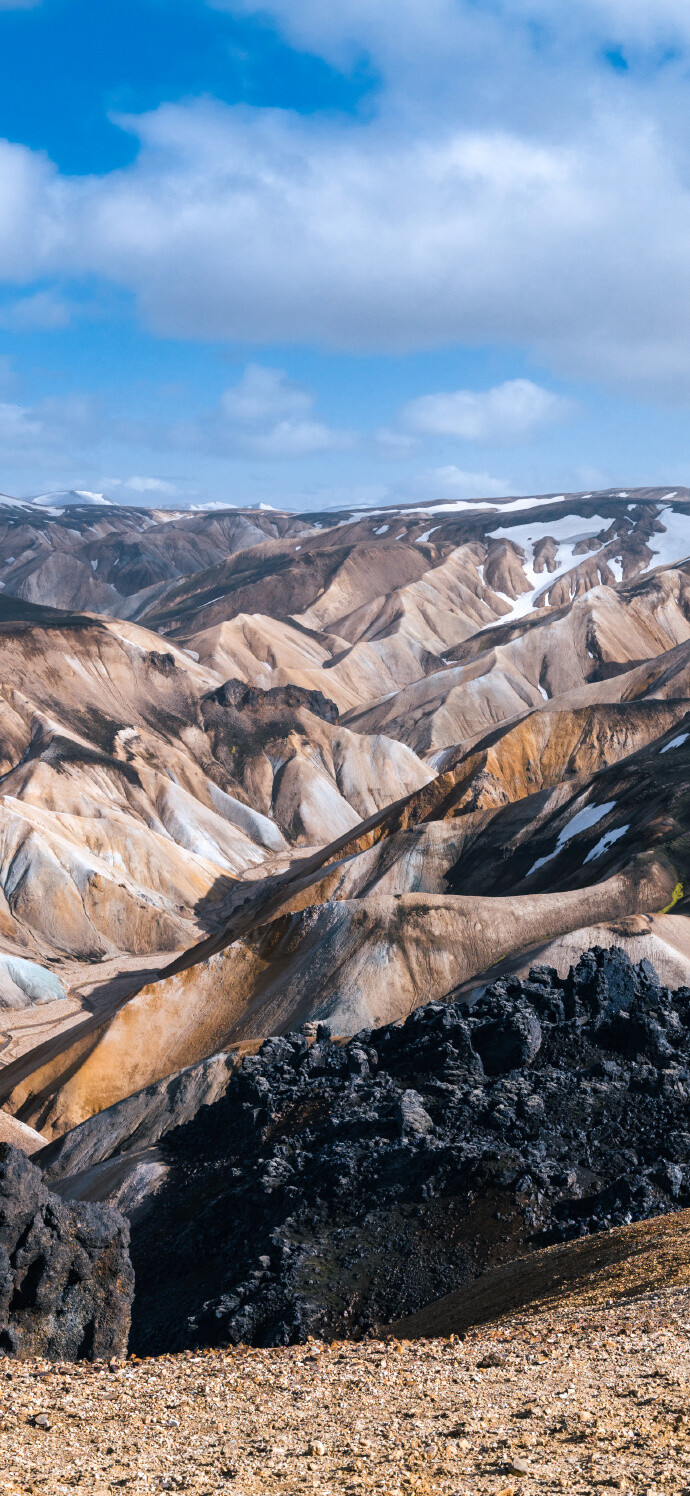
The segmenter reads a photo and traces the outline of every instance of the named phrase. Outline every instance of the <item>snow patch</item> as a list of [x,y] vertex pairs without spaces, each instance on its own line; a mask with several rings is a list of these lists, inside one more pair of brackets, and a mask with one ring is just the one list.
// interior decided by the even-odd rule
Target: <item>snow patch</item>
[[42,1004],[67,998],[68,993],[56,974],[31,961],[21,958],[0,954],[0,969],[4,969],[11,981],[27,997],[34,1003]]
[[663,534],[655,533],[648,542],[655,558],[653,565],[671,566],[687,559],[690,555],[690,511],[677,511],[669,508],[658,515],[658,520],[663,526]]
[[[525,616],[534,609],[544,605],[542,601],[553,585],[585,559],[585,554],[575,554],[575,548],[581,541],[594,539],[603,529],[608,528],[610,521],[597,514],[589,518],[572,514],[546,524],[535,522],[510,527],[502,526],[492,530],[486,538],[511,540],[526,552],[523,569],[531,588],[517,599],[505,599],[511,604],[511,612],[497,620],[500,625]],[[552,572],[543,571],[537,574],[534,565],[535,547],[547,537],[557,542],[557,569]],[[578,528],[578,520],[584,520],[587,529]],[[483,629],[495,627],[495,623],[489,623]]]
[[625,826],[611,830],[605,834],[587,856],[584,860],[585,864],[597,859],[625,834],[630,829],[629,824]]
[[[492,511],[498,518],[503,515],[522,512],[536,508],[564,502],[565,494],[549,496],[517,498],[504,503],[496,500],[458,500],[403,509],[393,511],[394,518],[434,516],[438,514],[471,513],[482,511]],[[342,524],[356,523],[359,519],[391,515],[391,507],[386,509],[364,509],[349,511],[352,518],[338,522]]]
[[667,744],[660,749],[660,753],[663,754],[675,749],[681,746],[688,741],[690,733],[684,733],[675,737]]
[[[577,812],[559,834],[554,850],[545,857],[537,859],[527,873],[527,877],[554,859],[566,843],[579,833],[590,829],[615,807],[616,801],[595,805],[587,805]],[[585,861],[591,860],[588,856]]]

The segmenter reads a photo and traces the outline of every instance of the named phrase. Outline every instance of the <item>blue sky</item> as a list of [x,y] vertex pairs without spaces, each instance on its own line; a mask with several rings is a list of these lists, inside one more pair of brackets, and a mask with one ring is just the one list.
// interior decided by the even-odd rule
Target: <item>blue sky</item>
[[143,0],[0,0],[0,490],[24,495],[69,486],[98,489],[127,502],[267,502],[295,507],[690,481],[690,158],[688,132],[690,12],[683,0],[425,0]]

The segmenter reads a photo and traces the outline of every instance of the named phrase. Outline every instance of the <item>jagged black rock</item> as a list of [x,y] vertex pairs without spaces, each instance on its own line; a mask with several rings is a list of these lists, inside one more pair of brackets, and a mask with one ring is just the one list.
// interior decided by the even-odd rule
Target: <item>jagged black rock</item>
[[62,1201],[47,1188],[41,1173],[20,1150],[0,1142],[0,1354],[25,1359],[41,1356],[53,1360],[122,1356],[126,1353],[134,1279],[128,1254],[129,1230],[127,1221],[109,1205]]
[[634,967],[622,950],[594,948],[562,980],[552,968],[535,966],[527,979],[498,980],[475,1001],[419,1007],[402,1025],[390,1025],[338,1043],[321,1027],[313,1044],[300,1033],[270,1039],[234,1073],[225,1096],[163,1141],[170,1167],[168,1181],[148,1216],[132,1232],[136,1278],[133,1349],[154,1351],[230,1341],[267,1345],[336,1334],[357,1334],[413,1311],[493,1265],[540,1246],[690,1204],[690,987],[669,992],[646,960]]

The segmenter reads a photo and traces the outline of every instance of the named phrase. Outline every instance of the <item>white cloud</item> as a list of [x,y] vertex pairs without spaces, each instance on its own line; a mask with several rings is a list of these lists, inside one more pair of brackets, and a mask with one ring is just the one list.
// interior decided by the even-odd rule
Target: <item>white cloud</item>
[[[50,276],[102,276],[134,293],[147,327],[168,336],[267,344],[294,342],[342,350],[397,352],[461,343],[526,346],[559,370],[650,390],[690,393],[690,182],[686,154],[687,82],[679,76],[673,110],[653,78],[623,83],[600,60],[604,42],[690,34],[690,8],[670,0],[493,0],[490,6],[457,0],[299,0],[227,0],[226,10],[274,15],[290,40],[344,64],[367,52],[383,80],[376,118],[304,117],[286,111],[204,104],[168,105],[123,125],[140,137],[141,149],[133,165],[97,178],[62,178],[39,152],[0,142],[0,275],[15,286]],[[218,450],[276,457],[332,450],[348,440],[314,417],[310,394],[296,386],[253,389],[248,377],[205,423],[181,423],[172,443],[206,436]],[[60,319],[63,303],[49,291],[27,294],[15,315]],[[252,400],[265,403],[262,419],[248,419]],[[539,48],[533,43],[533,20],[543,22]]]
[[479,7],[470,0],[399,0],[395,8],[386,0],[301,0],[297,6],[293,0],[208,0],[212,7],[246,15],[270,15],[290,42],[317,52],[342,67],[367,50],[388,74],[416,56],[423,73],[428,54],[451,56],[471,43],[491,36],[498,25],[508,34],[537,22],[545,23],[552,32],[573,34],[582,41],[591,37],[651,39],[689,36],[690,16],[686,0],[579,0],[575,6],[571,0],[495,0],[491,7]]
[[545,425],[564,417],[570,410],[569,402],[526,379],[515,379],[483,392],[464,390],[422,396],[407,403],[401,412],[400,420],[403,426],[427,436],[452,437],[491,444],[520,440],[534,434]]
[[515,490],[508,480],[495,477],[485,472],[473,472],[463,470],[451,464],[424,471],[399,486],[397,491],[402,497],[420,499],[426,498],[453,499],[487,498],[502,497],[513,494]]
[[[690,37],[690,15],[686,0],[585,0],[578,17],[579,28],[589,19],[589,25],[608,33],[609,39],[654,41],[664,39]],[[572,24],[572,0],[521,0],[521,9],[528,15],[545,15],[552,24]]]
[[223,450],[268,458],[301,457],[350,446],[352,439],[348,434],[332,430],[311,416],[316,397],[311,391],[289,378],[285,371],[249,363],[239,383],[221,394],[218,410],[210,413],[202,425],[201,440],[210,438]]
[[221,409],[230,423],[241,428],[261,429],[285,420],[290,421],[301,420],[309,415],[314,403],[314,395],[294,381],[290,380],[284,371],[252,363],[248,365],[237,385],[226,390],[221,397]]
[[0,307],[0,327],[10,330],[23,331],[38,329],[59,329],[68,326],[72,318],[74,309],[66,300],[51,290],[41,290],[25,297],[21,297]]
[[0,140],[0,278],[11,285],[23,285],[36,279],[44,269],[53,272],[64,254],[68,252],[76,229],[74,189],[62,182],[46,157],[23,146]]
[[[134,476],[124,481],[124,486],[136,493],[154,493],[175,494],[179,492],[177,486],[166,480],[150,477]],[[119,485],[123,480],[114,480]]]
[[[341,349],[399,352],[457,342],[507,342],[534,347],[556,363],[564,349],[568,367],[589,375],[611,372],[611,348],[617,349],[614,377],[655,385],[644,364],[646,347],[670,351],[690,341],[690,196],[682,163],[644,120],[601,117],[576,141],[543,143],[506,132],[453,130],[423,136],[394,135],[387,125],[308,120],[284,112],[201,106],[166,106],[138,121],[143,147],[133,168],[46,192],[50,204],[63,196],[62,239],[53,225],[54,258],[59,268],[104,274],[135,291],[147,325],[163,335],[263,343],[299,342]],[[276,445],[316,446],[327,437],[308,426],[300,436],[294,411]],[[12,250],[13,268],[21,257],[21,235]]]

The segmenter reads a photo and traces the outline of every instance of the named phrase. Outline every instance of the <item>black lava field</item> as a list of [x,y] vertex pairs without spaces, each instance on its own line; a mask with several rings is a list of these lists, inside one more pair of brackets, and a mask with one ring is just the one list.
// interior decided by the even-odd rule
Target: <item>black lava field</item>
[[634,967],[623,951],[593,949],[562,980],[551,967],[533,967],[527,980],[499,980],[474,1002],[429,1003],[404,1022],[336,1041],[321,1027],[312,1043],[302,1032],[270,1039],[235,1071],[226,1094],[162,1142],[171,1172],[151,1211],[133,1229],[132,1252],[137,1284],[131,1347],[141,1353],[228,1342],[268,1345],[336,1335],[358,1336],[423,1306],[492,1266],[546,1245],[690,1204],[690,988],[666,989],[646,961]]

